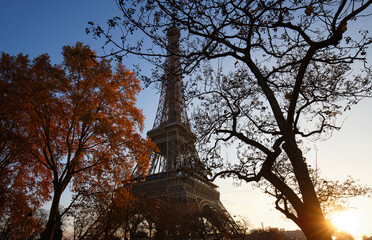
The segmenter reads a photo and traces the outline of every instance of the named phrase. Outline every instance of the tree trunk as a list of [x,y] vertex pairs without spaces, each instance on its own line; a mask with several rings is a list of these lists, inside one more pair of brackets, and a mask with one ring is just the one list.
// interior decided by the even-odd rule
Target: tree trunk
[[42,235],[41,239],[44,240],[53,240],[54,235],[58,219],[60,217],[59,214],[59,207],[60,199],[63,191],[57,190],[59,188],[55,187],[55,190],[52,203],[50,210],[48,222],[47,221],[46,227]]
[[330,228],[322,213],[321,212],[317,214],[315,213],[306,214],[308,215],[300,222],[302,222],[301,226],[299,226],[304,233],[307,239],[308,240],[332,240],[332,238]]
[[302,230],[306,236],[307,240],[332,240],[331,234],[330,227],[325,218],[323,213],[312,181],[311,180],[310,175],[308,171],[307,164],[304,160],[301,150],[298,147],[295,141],[294,137],[286,141],[283,147],[289,158],[292,164],[295,176],[298,183],[299,187],[303,200],[303,205],[301,209],[296,209],[298,214],[299,222],[299,226]]

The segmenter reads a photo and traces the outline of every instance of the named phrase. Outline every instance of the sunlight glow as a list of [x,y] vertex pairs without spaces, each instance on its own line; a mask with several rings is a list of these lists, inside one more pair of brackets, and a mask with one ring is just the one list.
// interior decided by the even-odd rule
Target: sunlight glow
[[347,232],[355,236],[359,233],[360,224],[360,220],[356,211],[351,209],[348,210],[339,212],[335,212],[331,218],[332,223],[337,227],[338,231],[342,231]]

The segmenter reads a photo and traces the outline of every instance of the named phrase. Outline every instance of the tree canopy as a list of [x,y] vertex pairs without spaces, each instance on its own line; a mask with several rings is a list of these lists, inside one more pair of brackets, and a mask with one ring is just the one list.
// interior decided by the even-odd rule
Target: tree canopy
[[[119,63],[113,71],[110,60],[96,58],[96,53],[78,41],[75,46],[65,46],[62,53],[65,61],[60,65],[52,65],[47,54],[43,54],[31,61],[24,54],[14,57],[4,53],[0,60],[1,71],[2,99],[6,104],[1,104],[1,124],[7,127],[1,134],[2,151],[1,156],[1,181],[4,181],[5,193],[14,198],[13,189],[19,188],[27,201],[33,201],[36,209],[43,202],[52,199],[48,222],[43,235],[43,239],[53,239],[53,234],[57,223],[64,212],[58,212],[61,195],[70,184],[72,190],[76,195],[88,192],[101,191],[113,191],[121,186],[133,173],[142,174],[146,173],[150,153],[155,149],[150,140],[144,138],[139,134],[143,129],[143,114],[136,106],[136,95],[141,89],[137,77]],[[7,134],[14,136],[14,140],[5,136]],[[29,203],[25,203],[28,208],[32,207]],[[19,201],[15,201],[16,204],[24,204]]]

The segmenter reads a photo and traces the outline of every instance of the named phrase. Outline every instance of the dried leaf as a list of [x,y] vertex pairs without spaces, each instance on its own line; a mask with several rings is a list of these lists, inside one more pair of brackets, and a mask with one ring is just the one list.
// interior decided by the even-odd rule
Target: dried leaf
[[309,5],[305,10],[305,14],[308,16],[310,16],[313,11],[314,7],[311,5]]

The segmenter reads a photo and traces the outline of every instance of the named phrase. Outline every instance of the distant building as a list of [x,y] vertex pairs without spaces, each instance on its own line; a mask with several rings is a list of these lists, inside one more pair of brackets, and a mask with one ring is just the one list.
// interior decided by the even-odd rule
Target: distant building
[[283,232],[288,240],[306,240],[306,238],[304,234],[301,230],[286,230],[288,231],[283,231]]

